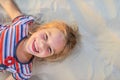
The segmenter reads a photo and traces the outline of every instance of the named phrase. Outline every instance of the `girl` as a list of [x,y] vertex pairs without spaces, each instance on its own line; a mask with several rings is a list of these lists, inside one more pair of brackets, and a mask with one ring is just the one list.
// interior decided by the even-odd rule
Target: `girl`
[[3,71],[8,71],[12,73],[6,80],[28,80],[31,76],[32,62],[34,58],[35,57],[39,58],[43,61],[55,61],[60,60],[66,57],[71,49],[73,49],[76,43],[76,32],[68,26],[68,25],[61,21],[52,21],[52,22],[41,25],[37,25],[34,21],[34,18],[31,16],[26,16],[22,14],[18,8],[17,8],[12,0],[0,0],[0,3],[1,5],[6,11],[12,20],[12,24],[3,26],[4,25],[0,25],[0,70]]

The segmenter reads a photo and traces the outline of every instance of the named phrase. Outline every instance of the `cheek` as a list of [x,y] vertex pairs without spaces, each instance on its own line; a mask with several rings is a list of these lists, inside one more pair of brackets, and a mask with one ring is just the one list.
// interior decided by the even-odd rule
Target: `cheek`
[[30,53],[30,46],[31,46],[29,42],[27,42],[25,46],[25,50],[29,53]]
[[42,58],[50,56],[50,55],[47,51],[43,51],[41,54],[40,52],[38,56]]
[[27,43],[26,46],[29,47],[30,47],[30,46],[32,42],[32,40],[31,39],[27,39],[29,40],[25,43]]
[[33,38],[32,37],[28,38],[28,39],[25,43],[25,48],[28,52],[32,50],[31,49],[33,40]]

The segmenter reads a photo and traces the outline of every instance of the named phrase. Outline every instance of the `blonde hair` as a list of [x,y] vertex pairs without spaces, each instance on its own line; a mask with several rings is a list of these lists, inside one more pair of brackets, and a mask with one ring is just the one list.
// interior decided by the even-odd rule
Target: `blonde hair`
[[31,34],[35,32],[40,29],[50,28],[54,27],[58,29],[62,32],[63,32],[65,36],[66,42],[64,49],[59,53],[53,55],[45,58],[41,58],[40,60],[45,61],[59,61],[65,59],[70,53],[70,52],[75,46],[77,42],[77,39],[78,29],[76,30],[73,29],[64,22],[62,21],[54,21],[41,25],[33,24],[35,25],[32,25],[36,27],[31,27],[29,31],[30,33]]

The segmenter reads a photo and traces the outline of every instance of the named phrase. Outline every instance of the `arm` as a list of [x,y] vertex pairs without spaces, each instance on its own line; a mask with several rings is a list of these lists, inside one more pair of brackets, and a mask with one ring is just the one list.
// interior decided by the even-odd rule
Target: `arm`
[[9,75],[5,80],[15,80],[12,75],[11,73],[10,77]]
[[9,16],[12,20],[16,17],[22,15],[22,14],[18,8],[13,1],[14,0],[0,0],[0,4],[5,10]]

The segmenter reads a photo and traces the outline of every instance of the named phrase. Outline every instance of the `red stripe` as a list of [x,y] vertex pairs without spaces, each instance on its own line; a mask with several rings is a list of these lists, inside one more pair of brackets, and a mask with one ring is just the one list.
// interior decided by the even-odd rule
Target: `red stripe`
[[30,73],[32,70],[32,63],[29,64],[30,69]]
[[20,20],[21,17],[22,19],[23,15],[22,15],[20,16],[19,16],[13,19],[12,23]]
[[12,22],[12,23],[18,21],[19,19],[19,17],[15,18]]
[[18,42],[19,38],[19,25],[17,25],[16,28],[16,44]]
[[15,62],[16,68],[16,70],[19,74],[20,71],[19,66],[17,62]]
[[16,73],[16,80],[21,80],[21,77],[20,79],[18,73]]
[[1,65],[3,61],[2,60],[2,56],[3,52],[2,54],[3,47],[2,44],[3,46],[3,41],[5,32],[4,30],[1,34],[0,39],[0,63]]
[[27,72],[28,74],[28,70],[25,64],[26,73]]

